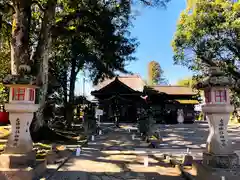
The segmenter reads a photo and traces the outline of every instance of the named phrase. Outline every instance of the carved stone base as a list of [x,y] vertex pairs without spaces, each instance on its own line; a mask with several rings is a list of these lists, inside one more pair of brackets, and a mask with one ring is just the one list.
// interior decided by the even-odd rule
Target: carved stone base
[[26,168],[13,168],[15,169],[7,168],[0,168],[0,179],[3,180],[29,180],[38,179],[43,175],[46,170],[46,161],[37,161],[37,162],[34,166]]
[[0,157],[0,168],[21,168],[30,167],[34,165],[36,161],[36,155],[35,151],[33,151],[26,154],[1,154]]
[[205,152],[203,154],[203,165],[208,166],[213,168],[217,168],[232,169],[237,168],[239,164],[239,159],[238,155],[234,153],[232,154],[225,154],[227,155],[219,154],[213,154]]
[[227,180],[239,180],[240,174],[240,168],[230,169],[226,169],[212,168],[208,166],[194,162],[193,165],[193,170],[196,171],[196,176],[194,180],[221,180],[223,176]]

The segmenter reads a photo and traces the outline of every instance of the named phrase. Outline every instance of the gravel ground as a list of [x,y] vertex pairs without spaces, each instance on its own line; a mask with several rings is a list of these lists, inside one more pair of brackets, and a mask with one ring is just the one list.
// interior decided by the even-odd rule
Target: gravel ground
[[[131,137],[132,131],[130,134],[127,129],[133,125],[125,125],[123,129],[119,130],[112,129],[107,134],[97,137],[95,141],[89,143],[88,147],[84,148],[83,149],[81,156],[73,158],[58,171],[52,179],[55,180],[121,180],[125,179],[134,180],[182,180],[177,169],[171,167],[153,156],[149,157],[149,166],[145,167],[143,164],[143,157],[136,153],[135,149],[141,144],[139,140],[132,140]],[[205,147],[205,143],[208,136],[208,123],[195,123],[197,124],[179,125],[159,125],[160,130],[163,140],[161,144],[161,148],[171,150],[184,149],[188,148],[193,151],[199,150],[201,152]],[[229,138],[232,140],[234,149],[240,150],[240,127],[230,125],[229,128]]]
[[180,172],[175,168],[173,168],[166,164],[160,162],[153,157],[149,157],[149,166],[145,167],[143,164],[143,157],[135,153],[134,147],[141,142],[135,140],[134,142],[131,138],[131,134],[125,130],[121,129],[122,130],[115,130],[109,133],[96,138],[94,142],[89,143],[88,147],[83,148],[81,156],[72,158],[69,162],[64,165],[55,175],[51,180],[126,180],[155,180],[183,180],[180,176]]

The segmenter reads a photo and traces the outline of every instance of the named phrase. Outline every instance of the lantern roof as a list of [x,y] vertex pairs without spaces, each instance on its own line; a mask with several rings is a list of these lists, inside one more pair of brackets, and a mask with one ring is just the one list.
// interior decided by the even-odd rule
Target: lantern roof
[[38,84],[37,78],[35,76],[29,75],[12,75],[10,74],[6,76],[3,80],[3,84],[6,85],[12,85],[16,84],[25,85],[32,85],[39,86],[40,84],[39,82]]
[[197,83],[196,86],[197,89],[204,89],[210,87],[229,87],[235,84],[235,80],[231,77],[226,75],[219,67],[210,67],[209,70],[209,76],[208,76],[202,80]]

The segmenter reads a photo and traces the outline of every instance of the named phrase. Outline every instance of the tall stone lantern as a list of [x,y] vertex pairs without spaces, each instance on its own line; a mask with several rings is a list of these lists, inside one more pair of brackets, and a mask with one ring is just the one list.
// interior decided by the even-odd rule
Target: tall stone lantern
[[[234,109],[232,105],[230,104],[229,87],[234,84],[233,78],[228,77],[217,67],[210,67],[210,76],[201,82],[196,85],[198,89],[204,90],[205,100],[205,105],[202,106],[202,111],[206,114],[210,129],[209,135],[207,140],[206,149],[203,153],[203,161],[202,165],[197,164],[198,179],[210,180],[214,180],[220,178],[220,176],[232,177],[230,172],[233,172],[238,168],[239,158],[234,152],[232,148],[232,143],[228,137],[227,127],[229,122],[230,114]],[[216,171],[220,171],[217,174]],[[233,174],[233,178],[235,177]]]
[[[29,172],[29,174],[24,176],[24,179],[32,179],[31,170],[25,170],[30,167],[34,167],[36,159],[35,151],[33,151],[33,145],[29,129],[33,118],[34,112],[38,111],[39,105],[35,103],[35,97],[37,85],[36,84],[36,78],[29,75],[8,75],[3,81],[4,85],[9,88],[9,103],[5,104],[5,108],[9,113],[9,119],[12,127],[11,132],[6,147],[4,151],[0,156],[0,180],[3,174],[7,176],[5,170],[9,172],[17,171],[15,172],[23,171]],[[16,174],[16,178],[23,179],[23,177],[20,178],[21,174],[17,175]]]
[[33,84],[6,84],[7,87],[9,87],[9,103],[5,104],[5,108],[9,113],[9,119],[12,126],[12,132],[9,138],[5,151],[7,153],[26,153],[31,152],[33,148],[32,141],[29,129],[30,126],[33,118],[33,113],[37,111],[39,107],[39,105],[35,103],[35,93],[37,86]]

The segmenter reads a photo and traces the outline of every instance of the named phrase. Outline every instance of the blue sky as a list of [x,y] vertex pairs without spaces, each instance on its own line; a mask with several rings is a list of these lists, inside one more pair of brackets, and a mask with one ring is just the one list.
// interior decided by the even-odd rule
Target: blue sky
[[[141,75],[145,80],[147,77],[147,66],[150,61],[154,60],[160,63],[161,66],[164,71],[164,75],[168,80],[170,84],[175,84],[178,80],[188,76],[191,76],[191,72],[188,71],[188,69],[181,66],[173,65],[173,54],[171,46],[171,41],[174,35],[176,28],[177,21],[180,13],[186,7],[185,0],[172,0],[168,5],[167,9],[160,9],[142,8],[140,14],[133,23],[134,26],[131,30],[132,36],[137,38],[140,44],[135,54],[138,60],[134,62],[127,66],[127,69],[134,73]],[[76,95],[82,94],[82,79],[80,74],[79,79],[76,85]],[[92,88],[91,84],[92,83],[88,82],[85,87],[86,91],[86,95],[90,95],[89,94]]]

